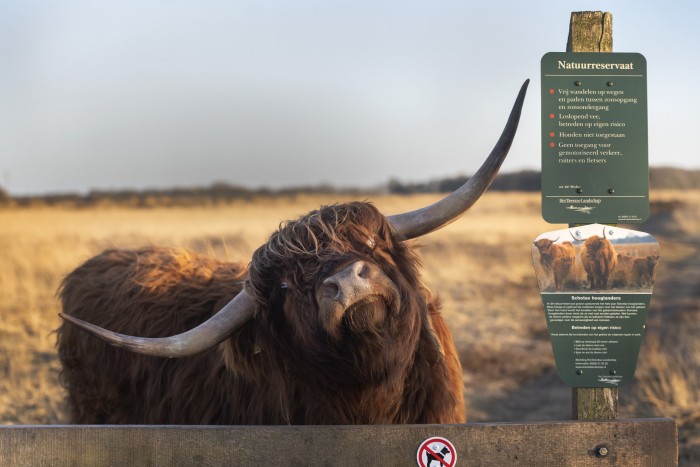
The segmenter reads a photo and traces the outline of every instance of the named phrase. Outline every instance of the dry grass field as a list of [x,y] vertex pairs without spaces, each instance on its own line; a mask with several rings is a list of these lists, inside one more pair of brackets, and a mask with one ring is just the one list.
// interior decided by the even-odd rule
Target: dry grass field
[[[321,205],[344,200],[319,195],[234,202],[220,206],[135,209],[105,206],[97,208],[33,208],[0,210],[0,424],[54,424],[67,422],[53,332],[59,323],[56,292],[63,277],[87,258],[109,247],[134,247],[152,244],[181,246],[236,261],[247,262],[252,252],[282,220],[293,218]],[[452,330],[462,359],[470,421],[524,421],[570,419],[571,390],[560,382],[556,374],[529,246],[540,233],[565,227],[548,224],[541,219],[539,194],[489,193],[459,221],[419,240],[425,282],[442,297],[445,315]],[[653,215],[644,226],[628,227],[652,233],[661,243],[661,258],[636,380],[620,390],[621,417],[671,416],[678,419],[681,430],[681,461],[700,460],[700,203],[700,192],[652,192]],[[386,214],[410,210],[436,200],[436,195],[380,196],[370,199]]]

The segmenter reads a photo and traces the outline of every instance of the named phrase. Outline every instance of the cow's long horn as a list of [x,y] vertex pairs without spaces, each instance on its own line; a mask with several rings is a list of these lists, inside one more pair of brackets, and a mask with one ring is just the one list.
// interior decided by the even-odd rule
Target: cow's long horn
[[414,238],[424,235],[440,228],[454,221],[473,205],[489,186],[495,177],[510,148],[516,132],[529,80],[526,80],[522,86],[505,127],[498,141],[489,156],[476,173],[465,184],[449,195],[432,205],[410,212],[389,216],[388,219],[398,233],[406,239]]
[[244,290],[207,321],[188,331],[174,336],[159,338],[148,338],[129,336],[110,331],[68,315],[60,314],[63,319],[85,330],[115,346],[123,348],[136,353],[153,356],[174,358],[194,355],[210,348],[226,339],[233,332],[252,318],[255,308],[254,299]]

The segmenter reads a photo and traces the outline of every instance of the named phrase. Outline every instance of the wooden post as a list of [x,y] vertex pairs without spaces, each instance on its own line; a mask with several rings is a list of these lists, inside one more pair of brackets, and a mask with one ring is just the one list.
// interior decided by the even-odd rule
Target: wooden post
[[[612,14],[608,12],[592,12],[572,12],[571,17],[566,52],[612,52]],[[572,415],[574,420],[613,420],[617,418],[618,412],[618,388],[573,388],[572,395]]]
[[608,12],[572,12],[571,17],[566,52],[612,52],[612,14]]

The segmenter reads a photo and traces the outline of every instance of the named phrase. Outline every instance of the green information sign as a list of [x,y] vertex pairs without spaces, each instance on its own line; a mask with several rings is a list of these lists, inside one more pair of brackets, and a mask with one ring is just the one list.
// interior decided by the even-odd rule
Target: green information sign
[[644,331],[651,294],[541,294],[558,373],[563,382],[573,387],[616,387],[631,380],[634,374]]
[[593,224],[544,233],[537,237],[532,245],[531,250],[558,373],[565,383],[574,387],[615,387],[630,381],[633,377],[643,335],[660,253],[659,245],[654,237],[646,233],[598,224]]
[[641,223],[649,217],[646,60],[642,55],[634,53],[546,53],[541,60],[542,84],[542,211],[544,219],[551,223]]

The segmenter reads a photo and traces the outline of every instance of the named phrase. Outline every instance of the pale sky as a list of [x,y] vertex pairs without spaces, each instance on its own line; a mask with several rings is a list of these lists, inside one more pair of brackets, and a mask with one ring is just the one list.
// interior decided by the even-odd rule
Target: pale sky
[[474,173],[497,139],[519,88],[526,78],[532,79],[518,135],[502,170],[540,169],[540,58],[549,51],[564,51],[571,11],[600,10],[613,13],[614,51],[643,53],[648,63],[649,164],[700,169],[698,144],[700,97],[700,28],[696,28],[700,10],[697,1],[495,1],[491,2],[439,1],[335,1],[321,0],[181,1],[175,0],[65,1],[0,0],[0,183],[14,195],[105,189],[204,186],[220,181],[250,187],[275,187],[328,183],[338,186],[376,186],[394,178],[408,182]]

